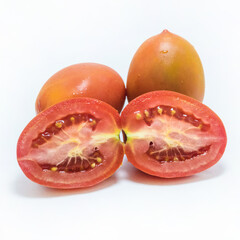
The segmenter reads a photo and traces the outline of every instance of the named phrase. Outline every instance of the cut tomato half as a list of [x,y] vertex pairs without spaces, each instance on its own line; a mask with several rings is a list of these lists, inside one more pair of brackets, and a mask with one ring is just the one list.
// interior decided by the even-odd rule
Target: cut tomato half
[[22,170],[28,178],[35,182],[49,187],[65,189],[87,187],[92,186],[111,176],[121,165],[124,153],[122,144],[119,138],[119,134],[121,130],[120,116],[116,110],[109,105],[99,100],[88,98],[75,98],[57,104],[47,109],[36,116],[26,127],[20,136],[17,146],[17,156],[18,162]]
[[223,155],[226,145],[227,139],[224,125],[218,116],[213,111],[203,104],[196,100],[178,93],[169,91],[155,91],[140,96],[129,103],[122,113],[121,118],[126,141],[125,150],[128,159],[135,167],[148,174],[160,177],[171,178],[189,176],[202,171],[214,165]]

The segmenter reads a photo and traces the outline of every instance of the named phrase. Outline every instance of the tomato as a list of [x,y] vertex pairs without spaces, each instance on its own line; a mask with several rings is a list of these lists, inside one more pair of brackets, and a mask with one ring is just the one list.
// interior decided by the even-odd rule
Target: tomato
[[125,148],[125,152],[129,161],[137,168],[144,172],[158,177],[171,178],[189,176],[202,171],[214,165],[220,159],[224,152],[227,140],[225,129],[223,124],[217,115],[210,109],[198,101],[189,97],[175,92],[167,91],[156,91],[142,95],[130,102],[121,114],[122,126],[125,133],[126,144]]
[[93,63],[80,63],[65,68],[54,74],[44,85],[40,91],[36,100],[36,112],[38,113],[51,106],[59,102],[69,99],[77,97],[86,97],[95,98],[104,101],[112,106],[120,112],[123,106],[125,99],[126,94],[124,82],[123,81],[119,74],[112,69],[104,65]]
[[151,91],[162,90],[168,90],[178,92],[201,101],[203,100],[205,87],[204,73],[201,61],[194,47],[186,40],[166,30],[165,29],[162,33],[152,37],[145,41],[139,48],[133,58],[129,69],[127,81],[127,96],[129,101],[130,101],[140,95]]
[[109,105],[99,100],[88,98],[73,98],[59,103],[43,111],[34,118],[26,127],[20,135],[17,146],[17,160],[22,170],[28,178],[35,182],[49,187],[65,189],[87,187],[92,186],[111,176],[121,165],[124,153],[122,144],[118,137],[121,130],[120,116],[116,110]]

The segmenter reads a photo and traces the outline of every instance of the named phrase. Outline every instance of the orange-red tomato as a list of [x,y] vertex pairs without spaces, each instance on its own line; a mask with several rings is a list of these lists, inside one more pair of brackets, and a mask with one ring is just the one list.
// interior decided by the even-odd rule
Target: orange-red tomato
[[112,106],[120,112],[123,106],[125,99],[126,92],[124,83],[122,79],[118,73],[109,67],[100,64],[92,63],[81,63],[79,64],[72,65],[61,70],[52,76],[44,85],[40,91],[35,104],[37,114],[38,113],[51,106],[59,102],[69,99],[77,97],[88,97],[93,98],[104,101]]
[[127,82],[127,96],[129,101],[130,101],[140,95],[151,91],[162,90],[168,90],[178,92],[187,95],[200,101],[203,101],[205,86],[204,73],[200,58],[192,45],[187,41],[181,37],[174,34],[166,30],[164,30],[161,34],[151,37],[142,44],[133,57],[129,70]]

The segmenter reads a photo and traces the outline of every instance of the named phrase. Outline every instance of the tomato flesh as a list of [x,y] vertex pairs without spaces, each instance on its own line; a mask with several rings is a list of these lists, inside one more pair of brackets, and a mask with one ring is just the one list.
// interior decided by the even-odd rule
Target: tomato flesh
[[128,159],[134,166],[147,173],[155,176],[171,178],[177,177],[188,176],[203,171],[216,163],[221,157],[224,151],[226,144],[226,133],[223,124],[217,115],[207,107],[201,103],[187,96],[178,93],[167,91],[158,91],[145,94],[132,101],[124,110],[121,116],[122,120],[122,126],[127,138],[125,150]]
[[92,186],[111,176],[121,164],[123,157],[123,146],[119,139],[119,134],[121,130],[120,117],[116,110],[107,104],[98,100],[87,98],[76,98],[59,103],[49,108],[38,115],[31,121],[23,131],[19,139],[17,149],[17,155],[19,164],[26,176],[32,180],[43,185],[56,188],[76,188]]

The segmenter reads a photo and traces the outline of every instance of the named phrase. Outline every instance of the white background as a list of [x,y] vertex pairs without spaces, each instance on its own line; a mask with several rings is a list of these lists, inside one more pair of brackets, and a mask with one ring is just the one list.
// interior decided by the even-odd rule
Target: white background
[[[240,240],[240,158],[239,154],[240,114],[239,106],[240,94],[240,22],[238,1],[213,1],[209,0],[195,1],[112,0],[94,1],[49,1],[16,1],[0,0],[0,133],[0,167],[0,240],[17,239],[31,240],[54,239],[115,239],[225,239]],[[24,176],[16,161],[16,145],[18,137],[25,126],[35,115],[34,105],[36,97],[43,83],[53,74],[64,67],[78,62],[98,62],[112,67],[126,80],[129,65],[134,53],[142,42],[152,36],[159,33],[165,28],[185,38],[194,45],[200,56],[205,70],[206,88],[204,103],[211,107],[222,119],[227,130],[228,144],[224,155],[218,164],[206,171],[191,177],[181,179],[165,180],[148,176],[136,170],[124,158],[124,164],[111,178],[96,186],[88,189],[63,191],[49,189],[33,183]]]

